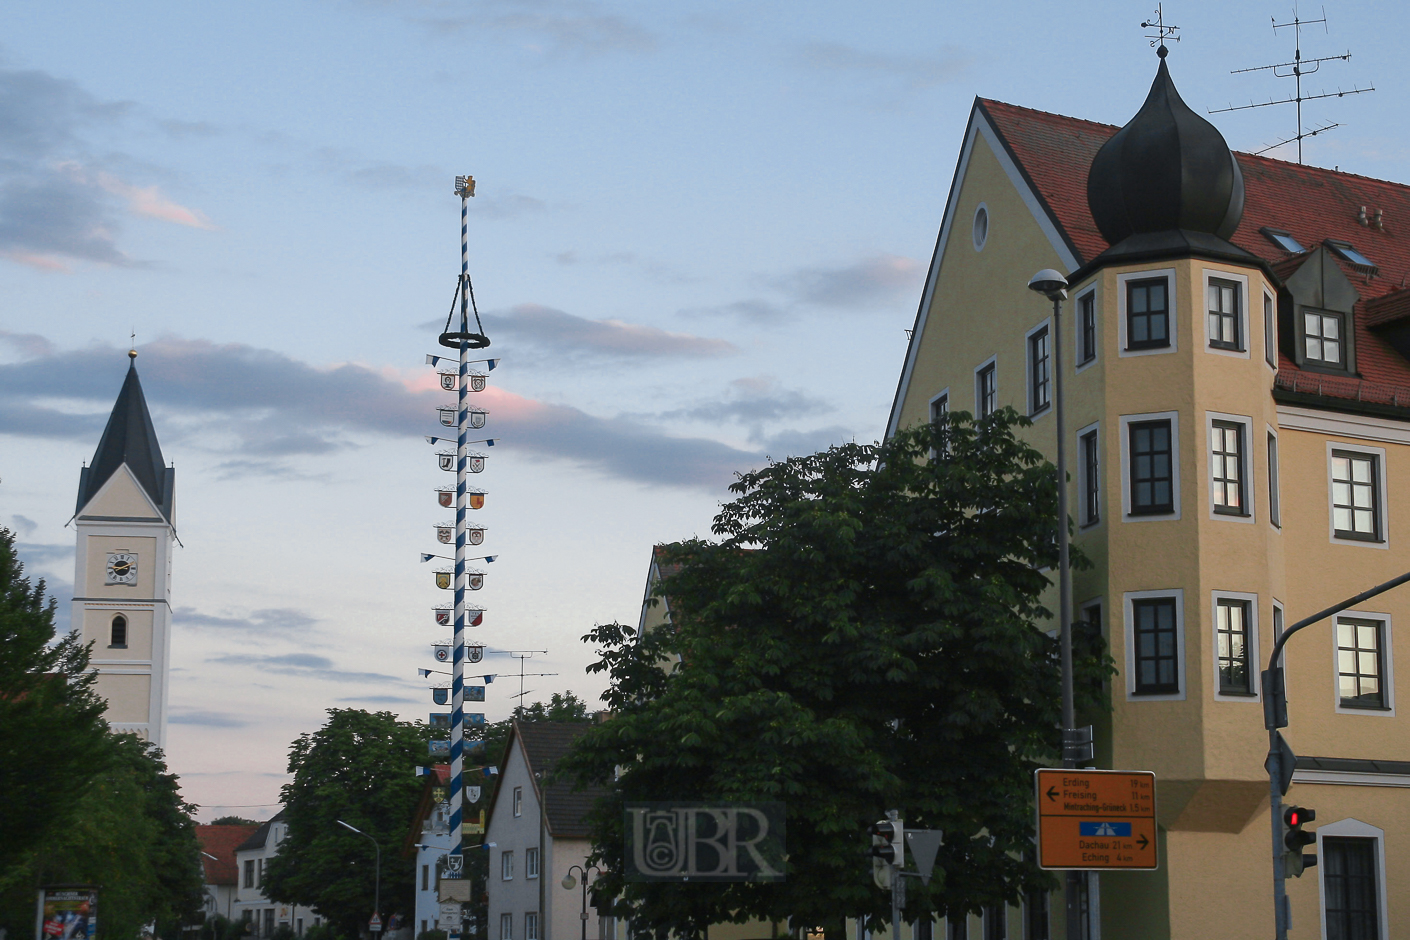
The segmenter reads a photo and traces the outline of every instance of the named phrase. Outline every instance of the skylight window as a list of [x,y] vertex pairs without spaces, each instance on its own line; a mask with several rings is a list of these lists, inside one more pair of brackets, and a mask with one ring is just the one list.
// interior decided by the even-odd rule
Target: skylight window
[[1302,253],[1307,250],[1288,232],[1263,226],[1259,231],[1276,245],[1285,251],[1294,254]]
[[1378,266],[1347,242],[1328,240],[1325,245],[1343,259],[1359,268],[1374,269]]

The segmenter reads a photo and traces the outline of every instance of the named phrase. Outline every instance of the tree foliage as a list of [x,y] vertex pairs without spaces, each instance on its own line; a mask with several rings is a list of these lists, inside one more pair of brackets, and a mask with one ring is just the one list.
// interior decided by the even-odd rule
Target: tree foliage
[[376,878],[376,851],[369,839],[337,824],[341,819],[374,839],[381,850],[381,904],[384,921],[392,914],[414,915],[415,861],[400,854],[424,780],[415,776],[414,767],[426,764],[430,731],[421,723],[400,721],[392,712],[373,713],[358,709],[328,709],[328,722],[318,731],[300,736],[291,746],[288,768],[294,779],[281,790],[288,833],[277,855],[265,864],[264,893],[274,901],[306,905],[334,925],[340,935],[356,937],[373,912]]
[[[1006,901],[1052,883],[1027,857],[1032,837],[1032,769],[1057,759],[1060,682],[1056,640],[1045,631],[1052,613],[1041,604],[1056,557],[1056,477],[1053,467],[1012,432],[1028,421],[1007,410],[977,423],[958,412],[946,427],[908,430],[881,444],[850,444],[777,463],[740,478],[713,525],[719,541],[694,540],[670,546],[668,562],[677,567],[657,592],[670,598],[670,625],[641,638],[617,623],[597,627],[584,639],[598,645],[601,659],[589,669],[611,677],[605,698],[615,717],[581,737],[559,771],[614,791],[592,816],[594,852],[609,870],[603,887],[620,898],[616,912],[646,931],[701,937],[708,924],[755,918],[823,926],[836,936],[844,917],[865,917],[874,927],[889,915],[889,896],[872,884],[865,828],[889,809],[900,809],[908,827],[945,830],[945,839],[929,889],[909,881],[907,918],[928,910],[954,914]],[[627,883],[623,877],[623,802],[640,800],[784,801],[787,805],[788,880],[774,884]],[[1079,687],[1092,707],[1093,680],[1106,674],[1099,654],[1081,659]]]
[[54,599],[45,597],[43,581],[31,587],[13,553],[13,535],[0,529],[0,747],[0,909],[0,924],[17,937],[33,931],[35,891],[42,884],[85,883],[100,884],[99,935],[102,940],[136,938],[144,926],[155,921],[162,936],[179,936],[181,922],[199,916],[203,899],[202,872],[192,807],[181,798],[176,776],[168,773],[159,748],[130,734],[112,734],[102,718],[105,704],[93,691],[87,651],[72,634],[53,642]]

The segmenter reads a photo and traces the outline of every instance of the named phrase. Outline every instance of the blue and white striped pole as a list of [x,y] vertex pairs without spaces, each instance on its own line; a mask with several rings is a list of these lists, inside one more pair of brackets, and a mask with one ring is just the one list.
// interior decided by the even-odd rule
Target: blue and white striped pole
[[451,854],[463,857],[464,789],[463,777],[464,746],[465,593],[467,584],[465,553],[467,545],[466,529],[468,502],[467,486],[468,388],[468,306],[469,286],[468,263],[468,199],[473,192],[473,184],[468,177],[456,179],[456,191],[462,200],[462,269],[460,289],[461,305],[457,423],[458,432],[454,582],[454,614],[450,802]]

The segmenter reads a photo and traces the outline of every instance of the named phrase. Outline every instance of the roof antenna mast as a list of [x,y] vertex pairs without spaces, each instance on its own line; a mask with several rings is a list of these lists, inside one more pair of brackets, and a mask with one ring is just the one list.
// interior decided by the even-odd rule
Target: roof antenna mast
[[1312,20],[1301,19],[1295,4],[1291,21],[1279,24],[1274,17],[1272,21],[1274,32],[1284,28],[1294,28],[1295,40],[1294,57],[1292,61],[1235,70],[1230,74],[1238,74],[1261,71],[1271,71],[1278,78],[1293,78],[1295,82],[1295,93],[1293,97],[1243,105],[1211,110],[1211,114],[1292,103],[1296,105],[1297,121],[1295,136],[1281,140],[1256,152],[1261,154],[1296,141],[1298,149],[1298,163],[1303,164],[1303,140],[1339,126],[1338,123],[1322,123],[1309,131],[1302,122],[1302,103],[1306,101],[1375,91],[1374,84],[1364,89],[1355,84],[1352,89],[1303,95],[1302,78],[1317,72],[1324,61],[1349,61],[1352,53],[1316,58],[1304,59],[1301,54],[1301,27],[1319,24],[1324,25],[1324,33],[1328,31],[1324,6],[1320,18]]

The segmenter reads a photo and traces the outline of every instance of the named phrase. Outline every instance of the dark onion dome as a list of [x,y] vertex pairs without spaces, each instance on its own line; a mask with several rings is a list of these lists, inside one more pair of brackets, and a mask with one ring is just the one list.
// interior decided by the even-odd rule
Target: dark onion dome
[[1179,230],[1208,233],[1226,241],[1237,229],[1244,209],[1244,185],[1240,168],[1219,130],[1184,104],[1171,80],[1162,46],[1158,74],[1140,111],[1099,150],[1091,165],[1088,178],[1088,202],[1096,225],[1109,244],[1115,245],[1134,234]]

